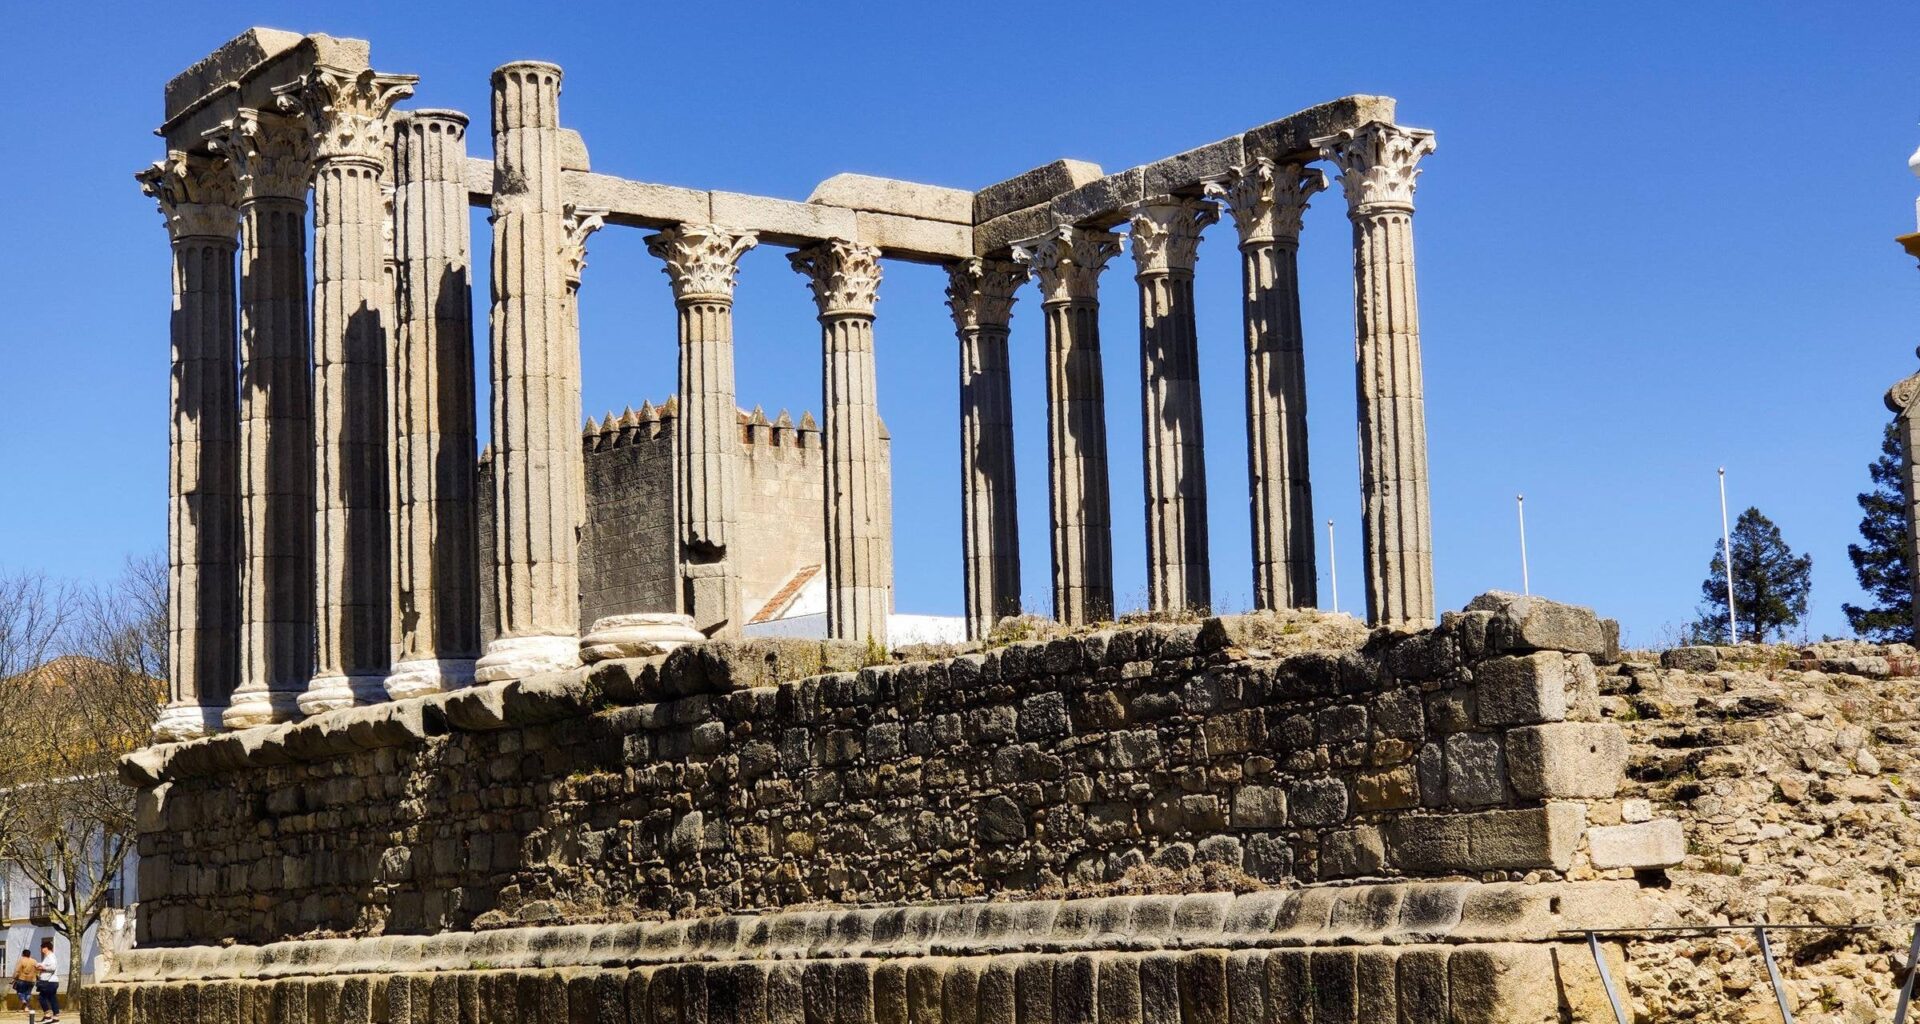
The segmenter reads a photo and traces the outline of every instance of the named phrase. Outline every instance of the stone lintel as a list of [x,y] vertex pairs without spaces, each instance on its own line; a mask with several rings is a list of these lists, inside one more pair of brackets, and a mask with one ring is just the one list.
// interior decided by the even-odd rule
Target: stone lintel
[[1062,158],[982,189],[974,194],[973,221],[976,225],[1019,211],[1044,206],[1054,198],[1101,177],[1104,172],[1096,163]]
[[976,226],[974,230],[975,255],[1006,257],[1014,243],[1041,235],[1053,225],[1048,206],[1041,205],[1022,209],[992,219]]
[[828,178],[815,188],[806,201],[810,203],[903,217],[973,226],[974,193],[963,190],[853,173],[841,173]]
[[252,27],[224,43],[171,79],[164,88],[164,116],[169,122],[214,94],[229,88],[267,61],[297,46],[305,37],[299,32],[262,27]]
[[[927,263],[944,263],[974,255],[973,229],[964,223],[866,211],[813,201],[803,202],[728,192],[699,190],[632,180],[612,175],[567,169],[563,174],[566,201],[574,206],[606,210],[605,223],[656,231],[682,225],[718,224],[729,229],[756,233],[763,244],[802,248],[833,237],[875,246],[888,258]],[[480,207],[490,206],[493,185],[493,163],[486,157],[469,157],[465,175],[470,204]]]
[[206,93],[175,109],[170,84],[166,120],[155,132],[167,140],[168,148],[204,153],[206,146],[202,136],[208,131],[235,117],[241,109],[275,110],[278,104],[273,89],[296,81],[320,64],[354,73],[370,68],[370,45],[364,40],[336,38],[324,35],[308,35],[266,57],[241,74],[226,81],[210,83]]
[[1895,241],[1899,243],[1908,254],[1920,260],[1920,232],[1895,237]]
[[1102,177],[1054,198],[1049,205],[1051,217],[1056,224],[1108,229],[1125,222],[1129,216],[1128,208],[1145,198],[1144,167],[1135,167]]
[[1247,157],[1266,157],[1278,163],[1315,161],[1321,159],[1311,140],[1376,121],[1394,123],[1397,103],[1390,96],[1352,95],[1311,107],[1244,133],[1240,136]]

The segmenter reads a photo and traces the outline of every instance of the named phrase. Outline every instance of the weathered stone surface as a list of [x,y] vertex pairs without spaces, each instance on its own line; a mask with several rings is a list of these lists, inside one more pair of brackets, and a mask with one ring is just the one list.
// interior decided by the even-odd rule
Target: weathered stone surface
[[807,202],[918,219],[947,222],[969,226],[973,224],[974,194],[964,190],[851,173],[840,173],[820,183],[808,197]]
[[1482,724],[1496,726],[1527,725],[1562,721],[1568,716],[1566,659],[1558,653],[1543,651],[1520,657],[1498,657],[1480,663],[1474,670],[1478,688],[1477,717]]
[[1318,158],[1319,152],[1314,140],[1375,121],[1392,124],[1395,119],[1395,102],[1391,97],[1355,95],[1315,106],[1242,133],[1244,151],[1250,156],[1257,155],[1280,161]]
[[1496,652],[1559,651],[1605,657],[1608,651],[1608,638],[1592,609],[1559,603],[1536,596],[1524,596],[1492,590],[1467,604],[1467,611],[1489,611],[1495,614],[1488,626],[1489,649]]
[[980,190],[974,194],[973,223],[979,225],[1017,211],[1045,205],[1055,197],[1101,177],[1102,172],[1098,165],[1083,161],[1065,159],[1055,161]]
[[1687,855],[1685,835],[1681,823],[1673,819],[1659,819],[1637,823],[1594,827],[1588,833],[1590,856],[1596,868],[1628,868],[1639,870],[1673,867],[1683,862]]
[[1054,198],[1049,205],[1052,219],[1056,224],[1100,228],[1107,228],[1126,221],[1128,208],[1147,197],[1144,185],[1144,174],[1142,168],[1133,168],[1096,179]]
[[1514,791],[1524,799],[1612,798],[1620,788],[1627,762],[1627,747],[1624,732],[1614,724],[1565,722],[1512,729],[1506,735],[1506,762]]

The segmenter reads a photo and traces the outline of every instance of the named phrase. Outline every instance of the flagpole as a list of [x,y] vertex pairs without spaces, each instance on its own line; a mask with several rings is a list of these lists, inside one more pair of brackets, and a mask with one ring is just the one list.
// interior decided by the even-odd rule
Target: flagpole
[[1719,473],[1720,509],[1723,533],[1723,567],[1725,571],[1728,606],[1729,644],[1737,644],[1737,622],[1735,606],[1734,589],[1725,482],[1726,468],[1720,467]]
[[1337,613],[1339,609],[1337,571],[1337,550],[1335,546],[1334,520],[1330,517],[1327,521],[1328,543],[1328,560],[1332,597],[1332,611]]
[[1524,494],[1516,495],[1516,504],[1518,520],[1520,553],[1523,582],[1523,594],[1530,595],[1530,583],[1526,537],[1526,530],[1524,512]]

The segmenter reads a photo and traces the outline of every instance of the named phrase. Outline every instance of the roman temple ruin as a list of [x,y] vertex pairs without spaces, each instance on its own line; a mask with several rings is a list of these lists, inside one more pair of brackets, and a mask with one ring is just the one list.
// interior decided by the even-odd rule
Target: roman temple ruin
[[[739,410],[734,390],[731,306],[739,255],[757,244],[786,247],[816,302],[821,334],[820,502],[829,636],[886,643],[891,581],[890,504],[873,360],[882,269],[890,259],[944,265],[960,351],[962,553],[968,634],[978,637],[1021,607],[1007,330],[1017,296],[1031,279],[1045,322],[1053,615],[1064,624],[1089,624],[1114,616],[1108,444],[1097,313],[1102,273],[1129,240],[1139,292],[1149,606],[1154,611],[1207,609],[1212,599],[1192,277],[1199,240],[1226,212],[1242,257],[1253,601],[1262,610],[1313,607],[1317,601],[1296,257],[1303,209],[1337,170],[1353,225],[1367,609],[1373,623],[1418,628],[1435,620],[1412,226],[1414,185],[1433,133],[1396,124],[1390,98],[1344,97],[1198,149],[1116,173],[1064,159],[973,192],[848,174],[826,180],[806,202],[658,185],[591,171],[583,139],[560,121],[561,69],[541,63],[511,63],[493,73],[492,158],[469,156],[469,117],[453,110],[401,109],[416,79],[375,69],[365,42],[255,28],[168,83],[163,158],[139,176],[163,213],[174,251],[171,563],[174,692],[160,735],[181,738],[580,664],[581,534],[586,522],[576,303],[596,230],[643,228],[679,309],[679,366],[672,421],[671,589],[606,614],[655,616],[609,629],[684,628],[656,617],[684,613],[701,636],[736,637],[744,620]],[[489,530],[480,536],[468,206],[491,210]]]
[[[1624,798],[1630,751],[1610,685],[1636,685],[1609,620],[1537,597],[1493,593],[1436,616],[1412,238],[1413,188],[1433,134],[1398,124],[1392,99],[1349,95],[1202,147],[1116,173],[1064,159],[974,191],[838,174],[801,201],[666,186],[599,173],[560,116],[561,69],[517,61],[492,72],[491,157],[470,155],[465,113],[401,107],[416,79],[375,69],[367,42],[253,28],[167,85],[163,159],[139,175],[173,238],[172,691],[153,745],[122,760],[140,831],[138,940],[83,997],[87,1021],[372,1024],[904,1022],[1547,1022],[1603,1019],[1628,965],[1621,929],[1663,916],[1661,874],[1688,857],[1681,821]],[[891,259],[944,266],[959,351],[966,646],[891,652],[891,442],[878,413],[876,300]],[[1317,611],[1297,256],[1304,208],[1328,183],[1337,171],[1352,225],[1368,622]],[[1198,244],[1229,229],[1241,253],[1254,614],[1212,617],[1194,280]],[[578,303],[593,234],[642,228],[678,311],[677,390],[662,403],[582,424]],[[1101,275],[1131,245],[1140,324],[1148,620],[1115,624],[1108,434],[1098,319]],[[741,254],[781,246],[815,303],[822,347],[820,418],[741,411],[732,312]],[[993,628],[1021,608],[1008,323],[1028,281],[1044,322],[1053,621]],[[791,592],[809,556],[824,580],[826,639],[753,636],[750,623]],[[477,405],[469,209],[491,211],[485,421]]]

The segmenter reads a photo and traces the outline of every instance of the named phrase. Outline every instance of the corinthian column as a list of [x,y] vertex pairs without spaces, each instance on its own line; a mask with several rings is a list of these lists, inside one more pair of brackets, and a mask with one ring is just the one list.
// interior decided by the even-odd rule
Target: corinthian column
[[876,396],[873,343],[874,306],[881,274],[879,249],[833,238],[790,256],[794,269],[809,277],[823,331],[824,497],[826,508],[828,637],[886,643],[889,587],[886,524],[887,497],[881,492],[885,471]]
[[969,639],[985,637],[1000,618],[1021,613],[1010,370],[1008,355],[1009,326],[1016,289],[1028,277],[1025,268],[1011,261],[973,258],[949,266],[948,302],[960,341],[960,385],[963,539],[966,616]]
[[221,719],[225,727],[241,728],[291,719],[313,669],[313,436],[305,239],[306,192],[311,163],[311,141],[304,127],[290,118],[244,109],[237,117],[208,133],[209,143],[232,163],[238,184],[241,219],[240,296],[240,401],[241,613],[239,682]]
[[1886,407],[1895,414],[1895,426],[1903,448],[1901,471],[1905,531],[1909,546],[1907,562],[1912,584],[1911,621],[1915,628],[1915,635],[1920,637],[1920,546],[1915,543],[1920,540],[1920,372],[1898,381],[1885,397]]
[[734,636],[744,622],[739,568],[730,546],[738,524],[737,465],[740,447],[733,356],[732,306],[738,258],[758,241],[755,234],[729,231],[719,226],[686,226],[670,229],[645,239],[650,252],[665,262],[678,313],[680,414],[675,421],[678,481],[677,526],[681,580],[680,609],[693,617],[695,627],[709,636]]
[[583,466],[580,440],[578,354],[569,305],[564,255],[569,235],[561,192],[560,155],[563,144],[558,112],[562,73],[556,65],[517,61],[493,73],[494,209],[491,328],[494,519],[494,618],[499,632],[476,667],[476,680],[488,683],[578,665],[579,594],[578,541]]
[[411,94],[414,77],[318,66],[301,80],[274,90],[285,108],[302,110],[314,138],[314,405],[316,417],[317,644],[315,674],[297,706],[306,715],[385,699],[385,681],[392,662],[392,580],[389,493],[388,311],[390,304],[385,265],[383,177],[390,145],[386,119],[393,103]]
[[[581,420],[580,385],[581,378],[580,347],[579,294],[584,278],[589,238],[604,226],[607,209],[581,207],[570,203],[563,207],[565,238],[562,253],[566,294],[565,341],[561,347],[567,359],[564,376],[572,382],[570,414],[573,422]],[[577,482],[571,494],[573,504],[571,512],[576,537],[582,535],[586,524],[587,505],[583,450],[577,449],[581,460],[576,476]]]
[[1225,201],[1238,229],[1242,265],[1249,483],[1255,607],[1260,609],[1309,608],[1317,604],[1313,513],[1308,458],[1305,375],[1297,267],[1298,238],[1309,197],[1327,187],[1323,174],[1297,164],[1277,165],[1258,157],[1207,188]]
[[1435,148],[1432,132],[1375,122],[1313,142],[1340,170],[1354,232],[1357,356],[1367,602],[1371,623],[1403,628],[1422,628],[1433,624],[1432,549],[1420,346],[1411,225],[1418,161]]
[[165,741],[191,739],[219,728],[219,715],[237,684],[239,675],[239,422],[234,258],[239,224],[237,183],[228,161],[174,152],[137,176],[146,194],[156,199],[172,242],[171,397],[168,624],[169,701],[154,725],[155,738]]
[[1119,252],[1119,236],[1109,231],[1066,226],[1017,245],[1014,258],[1030,267],[1040,284],[1045,322],[1049,442],[1050,506],[1054,618],[1073,626],[1113,617],[1111,523],[1103,381],[1099,343],[1097,282],[1108,261]]
[[471,683],[480,630],[476,485],[476,422],[467,189],[464,181],[466,116],[455,111],[421,110],[396,119],[394,147],[397,343],[393,348],[395,431],[394,476],[396,662],[385,688],[396,699],[461,687]]
[[1211,605],[1202,414],[1199,389],[1197,329],[1193,301],[1193,270],[1202,230],[1219,219],[1215,204],[1202,200],[1165,197],[1144,202],[1131,211],[1131,242],[1140,294],[1143,415],[1143,462],[1147,536],[1149,608],[1155,611],[1205,610]]

